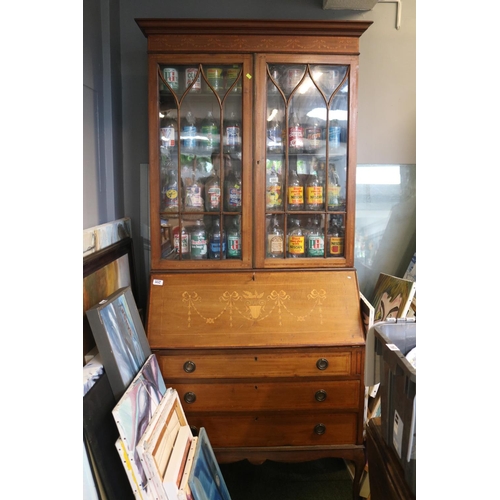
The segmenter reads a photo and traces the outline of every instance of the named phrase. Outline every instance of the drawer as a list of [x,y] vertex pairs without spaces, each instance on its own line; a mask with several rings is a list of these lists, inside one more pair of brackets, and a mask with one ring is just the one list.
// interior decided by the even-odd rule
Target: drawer
[[278,415],[279,414],[222,416],[210,415],[205,416],[195,415],[187,417],[191,427],[205,428],[213,447],[257,447],[290,446],[339,445],[362,444],[356,443],[358,416],[354,413],[342,413],[338,414],[330,413],[315,414],[311,412],[305,413],[296,412],[292,414]]
[[360,376],[362,372],[364,347],[353,347],[352,348],[308,349],[297,350],[287,349],[219,350],[210,351],[204,350],[184,350],[180,351],[166,350],[154,351],[158,360],[163,376],[166,380],[193,378],[207,378],[211,379],[224,378],[265,378],[288,377],[345,377]]
[[360,405],[361,385],[360,381],[352,380],[345,381],[311,381],[295,383],[291,382],[275,382],[201,383],[171,384],[177,390],[186,413],[191,412],[224,412],[284,410],[358,410]]

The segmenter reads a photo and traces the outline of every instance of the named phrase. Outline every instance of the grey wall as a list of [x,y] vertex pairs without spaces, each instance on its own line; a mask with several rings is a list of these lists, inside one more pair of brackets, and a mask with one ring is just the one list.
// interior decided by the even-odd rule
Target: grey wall
[[[328,19],[349,19],[372,20],[373,24],[361,38],[360,45],[358,163],[391,163],[395,164],[416,163],[415,110],[416,85],[415,52],[415,0],[404,0],[402,7],[401,29],[396,30],[396,3],[379,3],[369,12],[322,10],[323,0],[217,0],[185,0],[181,1],[153,0],[138,2],[134,0],[84,0],[84,16],[84,57],[89,46],[95,46],[100,33],[104,59],[103,81],[102,95],[112,99],[111,107],[103,114],[100,133],[108,146],[107,155],[101,153],[101,161],[105,165],[93,165],[88,157],[84,165],[84,186],[94,197],[86,199],[84,210],[84,229],[86,219],[95,219],[97,212],[99,223],[126,216],[131,217],[141,295],[137,299],[142,307],[146,302],[147,284],[147,267],[144,263],[146,238],[141,220],[144,216],[144,206],[141,214],[140,186],[144,179],[142,165],[148,163],[147,96],[147,41],[133,19],[151,17],[192,18]],[[98,85],[87,82],[87,92],[85,75],[91,64],[84,58],[84,92],[96,94]],[[101,178],[105,180],[104,199],[99,198],[100,190],[90,188],[99,177],[96,172],[102,172]],[[119,48],[114,45],[118,28],[115,24],[119,18]],[[121,99],[121,112],[115,109],[117,99]],[[114,58],[120,50],[119,70]],[[89,147],[86,156],[90,155],[92,141],[86,140]],[[91,137],[84,122],[84,136]],[[112,79],[120,70],[120,79]],[[123,149],[115,147],[122,140]],[[97,50],[92,52],[94,65]]]
[[121,93],[121,73],[119,0],[85,0],[83,12],[83,189],[83,229],[123,217],[124,211],[121,117],[122,104]]

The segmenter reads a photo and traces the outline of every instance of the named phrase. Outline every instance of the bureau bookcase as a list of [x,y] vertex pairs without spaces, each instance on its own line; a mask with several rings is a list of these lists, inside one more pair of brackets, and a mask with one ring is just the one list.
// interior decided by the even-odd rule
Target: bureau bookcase
[[165,382],[179,392],[189,424],[195,429],[205,427],[219,462],[247,459],[257,464],[265,460],[302,461],[325,457],[342,457],[355,463],[354,499],[359,493],[359,479],[365,463],[363,440],[365,342],[359,304],[359,291],[354,262],[356,131],[359,39],[371,22],[335,21],[140,19],[136,21],[147,39],[150,182],[151,269],[146,331],[152,351],[157,355]]

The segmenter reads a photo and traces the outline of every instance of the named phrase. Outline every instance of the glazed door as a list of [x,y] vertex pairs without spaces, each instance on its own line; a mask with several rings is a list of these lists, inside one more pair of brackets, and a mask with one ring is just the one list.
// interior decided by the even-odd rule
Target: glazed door
[[208,55],[159,55],[150,57],[149,97],[151,234],[152,269],[228,269],[247,268],[252,265],[251,220],[251,198],[252,182],[251,169],[252,57],[247,55],[216,56]]
[[353,267],[355,163],[355,139],[357,67],[356,59],[348,56],[298,56],[269,54],[257,57],[256,73],[257,85],[256,103],[255,210],[255,254],[257,267],[275,268],[328,267]]

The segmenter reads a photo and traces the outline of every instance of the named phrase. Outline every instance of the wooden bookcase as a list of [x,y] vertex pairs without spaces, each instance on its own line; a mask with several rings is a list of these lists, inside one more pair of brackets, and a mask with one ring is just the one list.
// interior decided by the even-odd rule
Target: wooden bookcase
[[[343,457],[356,463],[354,499],[359,493],[358,482],[365,464],[363,440],[364,365],[365,347],[354,258],[357,86],[360,37],[371,22],[248,20],[138,19],[137,23],[148,40],[151,257],[150,292],[146,330],[152,351],[157,354],[166,383],[178,390],[191,426],[205,427],[219,461],[307,460],[329,456]],[[280,229],[272,236],[269,229],[276,223]],[[300,187],[291,190],[295,173]],[[217,217],[221,227],[211,235]],[[216,128],[207,119],[211,112]]]

